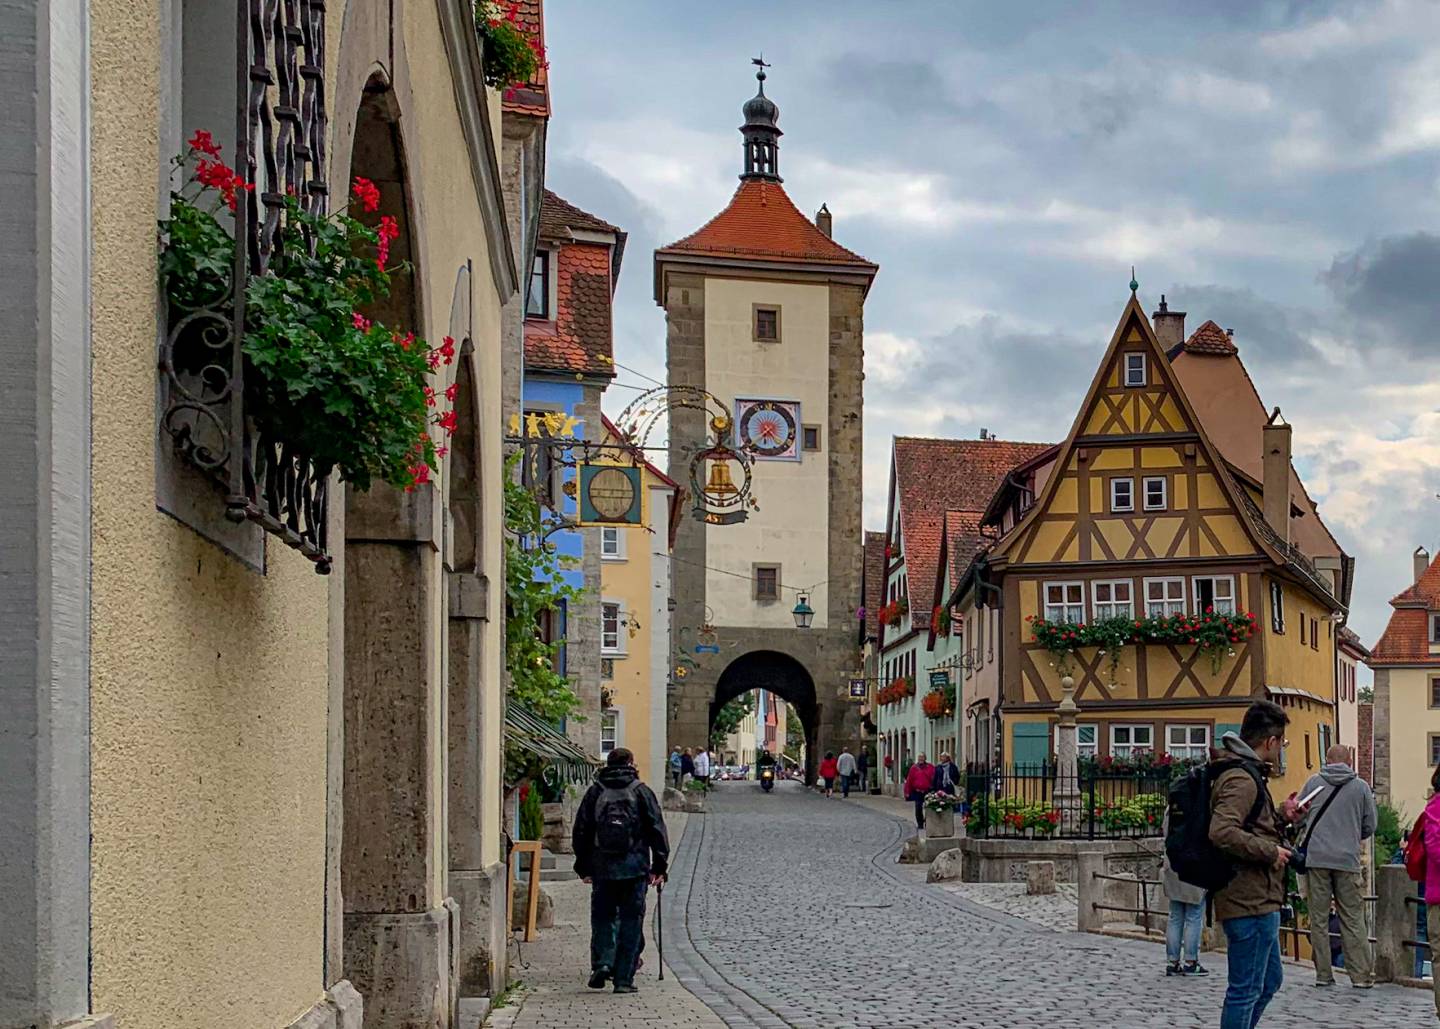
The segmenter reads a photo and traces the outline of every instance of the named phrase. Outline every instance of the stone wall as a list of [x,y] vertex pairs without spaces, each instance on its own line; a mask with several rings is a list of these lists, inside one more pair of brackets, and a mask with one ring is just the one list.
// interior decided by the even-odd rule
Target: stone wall
[[1382,668],[1374,670],[1371,740],[1372,786],[1377,799],[1380,803],[1389,803],[1391,790],[1390,761],[1390,735],[1391,705],[1390,670]]
[[1373,787],[1375,783],[1374,774],[1375,767],[1374,754],[1374,704],[1360,703],[1357,707],[1358,741],[1357,762],[1357,773]]
[[1106,873],[1114,875],[1137,874],[1144,878],[1156,880],[1159,876],[1162,841],[1158,838],[1121,840],[987,839],[966,838],[960,845],[963,855],[963,882],[1026,882],[1028,861],[1054,861],[1056,882],[1072,883],[1076,881],[1077,855],[1083,852],[1103,853]]

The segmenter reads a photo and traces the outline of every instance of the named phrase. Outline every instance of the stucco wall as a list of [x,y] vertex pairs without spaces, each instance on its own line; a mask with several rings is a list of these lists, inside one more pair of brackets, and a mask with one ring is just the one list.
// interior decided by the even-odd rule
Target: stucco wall
[[1430,776],[1434,769],[1429,763],[1429,735],[1440,734],[1440,710],[1429,707],[1429,680],[1434,671],[1429,669],[1395,668],[1388,670],[1389,707],[1388,762],[1390,802],[1412,820],[1420,813],[1430,793]]
[[[830,293],[828,285],[711,278],[705,279],[705,385],[732,409],[736,398],[799,401],[802,423],[820,426],[822,440],[828,437],[828,396]],[[753,600],[752,564],[780,563],[782,584],[799,589],[828,580],[829,511],[822,501],[829,489],[828,453],[802,453],[800,462],[760,459],[753,463],[752,493],[760,506],[742,523],[707,534],[707,600],[723,624],[791,628],[796,594],[783,588],[778,601],[761,604]],[[781,311],[781,342],[753,342],[753,304],[778,304]],[[809,594],[816,630],[828,625],[828,589],[821,584]]]
[[240,1029],[287,1024],[318,999],[324,987],[328,580],[284,546],[268,546],[268,575],[257,575],[156,510],[154,498],[157,166],[170,155],[160,153],[160,8],[153,0],[113,0],[91,6],[94,175],[92,694],[93,1006],[113,1012],[127,1029],[197,1025]]

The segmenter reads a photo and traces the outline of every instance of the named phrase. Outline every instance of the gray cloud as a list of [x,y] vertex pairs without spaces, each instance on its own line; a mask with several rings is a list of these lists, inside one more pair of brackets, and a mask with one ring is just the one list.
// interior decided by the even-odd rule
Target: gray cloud
[[1381,238],[1351,253],[1338,256],[1321,278],[1358,331],[1372,344],[1404,350],[1416,356],[1437,356],[1440,339],[1440,235],[1423,232]]
[[1234,340],[1247,366],[1283,373],[1300,361],[1307,365],[1329,362],[1309,339],[1319,319],[1312,310],[1289,308],[1258,295],[1250,289],[1213,285],[1194,286],[1178,284],[1168,293],[1171,308],[1187,311],[1186,332],[1192,332],[1206,320],[1213,320],[1223,328],[1235,330]]

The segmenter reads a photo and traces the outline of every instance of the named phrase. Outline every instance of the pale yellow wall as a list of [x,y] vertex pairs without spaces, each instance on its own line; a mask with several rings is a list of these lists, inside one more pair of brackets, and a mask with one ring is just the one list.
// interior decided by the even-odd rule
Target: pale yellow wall
[[[1285,631],[1279,635],[1271,631],[1271,609],[1267,576],[1262,594],[1264,611],[1254,608],[1262,632],[1266,633],[1266,685],[1300,688],[1330,701],[1334,700],[1334,679],[1336,645],[1334,624],[1328,620],[1329,611],[1298,587],[1288,583],[1283,584],[1284,592]],[[1309,622],[1305,631],[1305,643],[1301,642],[1300,616],[1314,620],[1319,632],[1319,647],[1311,647]]]
[[[708,389],[732,408],[736,397],[800,401],[802,423],[820,426],[824,448],[828,446],[829,286],[721,278],[705,279],[705,381]],[[792,628],[796,594],[783,589],[777,603],[756,604],[750,577],[753,563],[780,563],[783,584],[800,588],[821,583],[810,595],[816,629],[826,626],[828,563],[828,454],[823,450],[802,455],[802,462],[755,460],[751,490],[760,507],[743,523],[707,531],[707,599],[718,624]],[[781,342],[757,343],[752,340],[752,310],[755,303],[777,303],[781,309]],[[741,573],[743,578],[712,569]]]
[[1390,789],[1391,803],[1402,811],[1411,822],[1418,816],[1430,794],[1430,777],[1434,770],[1429,763],[1429,735],[1440,734],[1440,709],[1429,707],[1429,679],[1436,674],[1435,669],[1392,668],[1388,670],[1390,715],[1389,719]]
[[323,989],[329,580],[289,548],[270,542],[266,576],[249,570],[155,508],[156,231],[161,111],[159,6],[145,0],[112,0],[91,6],[93,250],[93,541],[91,634],[93,1009],[112,1012],[126,1029],[164,1029],[184,1025],[245,1029],[287,1024],[319,999]]
[[[330,578],[316,575],[310,562],[269,538],[265,576],[248,570],[154,508],[157,181],[167,145],[160,140],[161,8],[152,0],[116,0],[92,7],[93,280],[92,907],[94,1009],[113,1012],[127,1029],[189,1025],[242,1029],[286,1025],[317,1001],[324,990],[327,706],[333,610],[344,562]],[[481,417],[498,426],[499,308],[433,5],[409,4],[395,74],[414,192],[423,205],[413,213],[424,335],[437,340],[447,330],[456,273],[469,257],[475,261],[473,302]],[[332,67],[332,180],[343,196],[356,108],[365,76],[389,51],[386,33],[365,54],[337,45],[347,11],[334,3],[327,11]],[[495,739],[484,774],[499,795],[500,643],[503,591],[492,590],[488,635],[486,724]],[[433,754],[432,905],[444,899],[443,752]],[[498,488],[485,495],[482,571],[501,583]],[[498,484],[499,433],[484,433],[481,475]],[[431,696],[432,738],[444,744],[440,689]],[[499,823],[485,828],[486,854],[499,861]],[[431,681],[444,684],[443,652],[436,639]],[[429,615],[439,631],[443,590],[436,588]],[[489,97],[491,121],[499,138],[498,98]],[[344,532],[331,534],[337,552]]]

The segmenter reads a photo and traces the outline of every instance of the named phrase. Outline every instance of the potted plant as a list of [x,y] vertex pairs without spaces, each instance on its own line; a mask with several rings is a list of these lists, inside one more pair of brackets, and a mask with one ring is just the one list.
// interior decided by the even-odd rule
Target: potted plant
[[923,803],[925,814],[925,835],[930,838],[951,837],[955,835],[955,825],[954,810],[962,804],[961,797],[940,791],[928,793]]
[[546,66],[544,51],[519,24],[519,3],[515,2],[505,5],[494,0],[480,0],[475,6],[475,26],[481,46],[483,73],[487,85],[503,89],[533,81],[538,70]]

